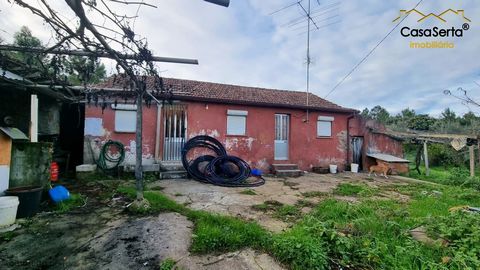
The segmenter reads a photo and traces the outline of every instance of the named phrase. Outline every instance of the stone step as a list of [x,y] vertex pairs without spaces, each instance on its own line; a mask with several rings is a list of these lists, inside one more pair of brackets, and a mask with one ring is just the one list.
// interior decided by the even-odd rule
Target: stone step
[[293,169],[291,170],[277,170],[275,171],[275,175],[279,177],[299,177],[303,175],[303,171],[298,169]]
[[160,171],[177,171],[184,170],[183,165],[181,162],[176,161],[174,162],[161,162],[160,165]]
[[[160,168],[159,164],[144,164],[143,167],[143,172],[157,172],[161,169]],[[127,172],[135,172],[135,165],[124,165],[123,168],[124,171]]]
[[297,164],[272,164],[273,170],[274,172],[280,170],[297,170],[299,169]]
[[163,171],[159,173],[159,178],[160,180],[167,179],[178,179],[187,178],[188,175],[186,171],[184,170],[179,170],[177,171]]

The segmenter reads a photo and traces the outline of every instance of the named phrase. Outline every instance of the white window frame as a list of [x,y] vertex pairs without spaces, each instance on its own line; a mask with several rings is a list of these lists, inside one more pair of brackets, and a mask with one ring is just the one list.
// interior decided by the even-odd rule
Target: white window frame
[[[317,137],[323,138],[327,138],[332,137],[332,133],[334,117],[328,116],[318,116],[317,123]],[[329,127],[329,131],[324,129],[328,127]],[[323,128],[324,130],[321,129]]]
[[137,106],[130,104],[117,104],[116,107],[113,103],[111,106],[115,113],[114,128],[115,132],[124,133],[136,133],[136,112]]
[[245,136],[246,134],[246,123],[247,119],[248,111],[236,110],[227,110],[227,129],[226,131],[227,135],[240,136]]

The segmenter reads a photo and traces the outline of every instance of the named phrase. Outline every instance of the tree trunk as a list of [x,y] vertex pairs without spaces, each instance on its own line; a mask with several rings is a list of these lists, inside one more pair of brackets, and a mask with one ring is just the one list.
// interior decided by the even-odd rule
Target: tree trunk
[[420,175],[421,173],[420,168],[422,156],[422,151],[423,147],[420,143],[420,145],[418,145],[417,151],[415,159],[415,169],[418,173]]
[[142,148],[143,142],[142,144],[142,139],[143,109],[142,105],[143,97],[143,92],[141,93],[137,93],[136,106],[137,106],[136,121],[136,157],[135,168],[136,188],[137,192],[136,196],[137,200],[143,200],[143,176],[142,155],[143,153]]
[[474,149],[474,145],[470,145],[469,147],[470,171],[470,177],[474,177],[475,175],[475,158]]
[[426,171],[425,170],[425,175],[428,176],[430,175],[429,160],[428,155],[428,151],[427,142],[425,141],[423,142],[424,154],[424,159]]

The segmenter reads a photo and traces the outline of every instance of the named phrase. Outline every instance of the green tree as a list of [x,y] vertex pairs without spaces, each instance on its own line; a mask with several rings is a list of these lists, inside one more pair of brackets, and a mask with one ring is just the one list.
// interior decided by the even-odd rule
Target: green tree
[[432,117],[427,114],[419,114],[409,119],[408,123],[408,127],[409,129],[418,130],[424,131],[431,130],[433,126],[436,122],[436,119]]
[[449,108],[447,108],[441,113],[441,117],[444,121],[449,122],[453,122],[457,120],[457,116],[456,113]]
[[384,124],[386,124],[390,122],[390,115],[388,111],[384,108],[378,105],[377,105],[370,110],[370,117],[375,120]]
[[[14,38],[13,45],[17,46],[28,47],[43,47],[41,40],[34,36],[29,28],[23,25],[18,32],[14,33]],[[34,68],[43,69],[43,63],[45,59],[45,56],[34,53],[22,52],[17,52],[10,55],[27,65]]]
[[368,108],[364,108],[361,113],[361,116],[368,119],[370,118],[370,112]]
[[72,56],[68,58],[68,62],[67,62],[69,77],[69,82],[75,85],[91,83],[98,83],[106,78],[106,70],[104,64],[96,59],[85,57]]
[[480,118],[475,115],[476,114],[471,111],[470,111],[466,113],[460,118],[460,121],[461,125],[466,126],[472,125],[473,124],[477,122],[479,122]]
[[[86,57],[73,56],[69,57],[50,57],[36,53],[17,52],[11,55],[33,69],[42,73],[51,75],[55,73],[58,76],[63,76],[67,77],[70,84],[77,85],[88,83],[98,83],[106,78],[106,70],[104,64],[97,60]],[[14,34],[14,38],[13,45],[25,47],[44,47],[39,38],[35,37],[27,26],[22,26],[20,30]]]
[[405,119],[408,119],[416,116],[416,114],[415,110],[408,108],[401,110],[400,116]]

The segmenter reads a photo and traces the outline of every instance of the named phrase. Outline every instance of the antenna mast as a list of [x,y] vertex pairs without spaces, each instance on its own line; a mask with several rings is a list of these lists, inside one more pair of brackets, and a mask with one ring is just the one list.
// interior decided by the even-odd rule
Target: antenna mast
[[[337,15],[331,16],[323,19],[320,21],[327,21],[326,25],[319,26],[314,19],[329,13],[330,12],[338,10],[339,2],[327,5],[324,7],[320,4],[319,0],[317,0],[317,4],[322,7],[312,11],[311,6],[311,0],[306,0],[306,9],[302,3],[305,0],[299,0],[298,2],[290,4],[279,9],[271,13],[270,15],[276,14],[276,13],[287,10],[294,6],[299,6],[303,15],[300,17],[292,20],[284,26],[290,27],[295,26],[301,23],[306,19],[307,36],[306,41],[306,105],[307,106],[305,123],[309,121],[309,110],[308,108],[310,104],[309,96],[310,94],[310,66],[312,62],[310,52],[310,45],[311,31],[315,31],[327,26],[340,22],[339,20],[332,22],[327,20],[334,18],[339,16]],[[293,30],[298,30],[301,28],[297,28]],[[318,13],[323,10],[325,12]],[[313,13],[316,15],[312,17]],[[314,27],[312,30],[312,23]]]

